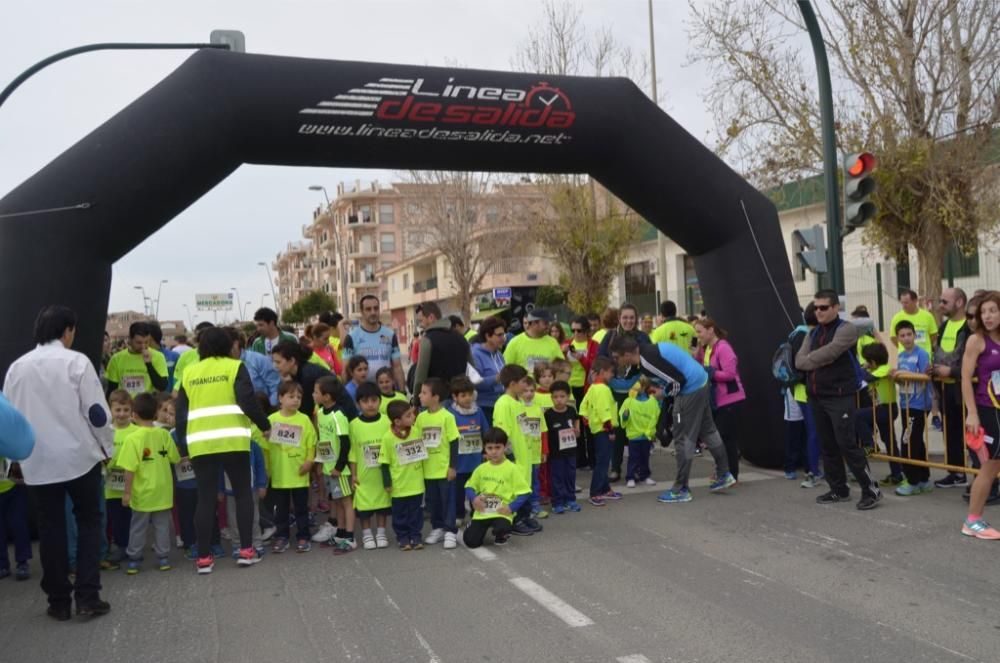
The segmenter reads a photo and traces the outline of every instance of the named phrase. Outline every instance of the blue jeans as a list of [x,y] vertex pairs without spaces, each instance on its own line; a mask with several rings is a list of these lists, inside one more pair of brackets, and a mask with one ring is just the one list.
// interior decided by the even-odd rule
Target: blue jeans
[[111,523],[112,538],[119,551],[120,555],[124,556],[128,543],[132,514],[131,509],[123,506],[121,498],[113,498],[105,501],[106,511],[107,516]]
[[608,432],[602,431],[594,435],[595,461],[593,467],[590,488],[590,497],[602,496],[611,491],[608,476],[612,447]]
[[631,480],[643,481],[651,476],[650,463],[651,441],[643,438],[628,441],[629,456],[628,461],[626,479]]
[[552,493],[552,500],[553,506],[565,506],[575,500],[576,464],[576,455],[550,457],[548,461],[550,472],[550,482]]
[[541,509],[540,494],[540,464],[532,464],[532,480],[531,484],[532,492],[529,501],[531,505],[532,511],[537,511]]
[[10,569],[8,546],[10,542],[14,542],[15,556],[15,562],[19,564],[32,559],[32,550],[27,521],[27,495],[25,485],[15,485],[9,490],[0,494],[0,569]]
[[430,515],[431,529],[442,529],[448,532],[457,533],[455,509],[455,482],[444,479],[425,479],[425,500]]
[[391,498],[392,526],[399,546],[422,543],[422,536],[423,516],[421,504],[425,495],[419,494],[412,496]]
[[821,474],[819,466],[820,452],[820,442],[816,426],[815,418],[810,404],[806,403],[798,403],[802,412],[806,430],[806,443],[807,471],[815,476],[819,476]]

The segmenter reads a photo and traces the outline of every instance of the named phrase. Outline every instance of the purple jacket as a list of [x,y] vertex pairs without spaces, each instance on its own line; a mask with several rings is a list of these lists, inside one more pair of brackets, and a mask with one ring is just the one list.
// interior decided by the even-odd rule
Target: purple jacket
[[[710,356],[711,378],[714,385],[716,407],[722,407],[745,400],[746,396],[738,371],[738,359],[731,345],[725,340],[719,340],[713,348]],[[703,364],[704,354],[704,348],[699,348],[697,355],[698,362]]]

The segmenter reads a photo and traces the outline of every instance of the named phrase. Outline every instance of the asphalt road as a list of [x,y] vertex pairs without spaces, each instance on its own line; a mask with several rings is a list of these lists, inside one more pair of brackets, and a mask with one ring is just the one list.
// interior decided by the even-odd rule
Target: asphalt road
[[[585,505],[583,513],[549,517],[541,535],[512,539],[508,546],[445,551],[438,546],[418,552],[360,550],[340,558],[319,547],[306,554],[268,555],[261,564],[245,570],[224,559],[211,576],[197,576],[176,550],[174,571],[160,573],[150,566],[134,578],[119,572],[103,574],[104,596],[113,605],[111,614],[89,622],[56,623],[47,617],[37,575],[29,582],[0,581],[0,660],[107,663],[144,661],[281,662],[318,661],[384,662],[549,661],[607,662],[826,661],[996,661],[1000,656],[1000,581],[994,570],[1000,545],[959,536],[965,506],[957,489],[909,498],[888,495],[877,510],[859,513],[851,503],[823,507],[812,501],[820,490],[807,490],[775,473],[746,466],[741,484],[725,495],[708,495],[704,478],[694,481],[694,502],[675,506],[655,502],[657,488],[625,489],[626,499],[600,509]],[[671,456],[655,454],[654,471],[663,480],[674,470]],[[695,476],[706,477],[711,464],[699,459]]]

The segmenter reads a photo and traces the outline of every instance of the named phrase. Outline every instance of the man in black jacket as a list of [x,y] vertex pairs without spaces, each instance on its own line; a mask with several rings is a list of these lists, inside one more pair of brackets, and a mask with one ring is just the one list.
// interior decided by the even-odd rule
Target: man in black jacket
[[[934,346],[933,365],[928,371],[932,376],[942,380],[938,394],[941,408],[944,415],[943,429],[946,447],[946,460],[949,465],[965,466],[964,429],[964,419],[960,384],[962,359],[969,330],[966,320],[967,295],[959,288],[949,288],[942,292],[939,302],[939,310],[944,318]],[[965,473],[951,473],[942,479],[934,482],[936,488],[966,487],[968,483]]]
[[436,303],[431,302],[421,305],[422,323],[424,334],[420,344],[414,379],[413,392],[414,397],[418,397],[422,383],[432,377],[440,378],[447,384],[456,376],[465,375],[470,358],[469,344],[461,334],[453,329],[450,318],[443,318],[440,309]]
[[859,370],[855,354],[858,332],[855,326],[839,318],[840,307],[838,295],[833,290],[821,290],[814,295],[815,314],[819,324],[808,336],[796,355],[796,367],[807,373],[806,386],[821,445],[825,475],[831,490],[817,498],[817,503],[828,504],[850,500],[844,465],[844,460],[860,485],[863,495],[856,508],[863,510],[874,508],[882,497],[877,484],[873,479],[863,452],[857,442],[855,430],[856,393],[860,385]]

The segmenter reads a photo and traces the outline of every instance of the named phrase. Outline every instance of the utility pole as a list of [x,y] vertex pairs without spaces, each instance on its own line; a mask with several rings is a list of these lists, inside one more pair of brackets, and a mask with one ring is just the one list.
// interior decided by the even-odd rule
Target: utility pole
[[[663,301],[670,299],[667,292],[666,257],[666,246],[667,236],[661,231],[657,229],[657,256],[656,260],[657,270],[656,286],[657,290],[657,307]],[[649,29],[652,97],[654,104],[658,104],[655,47],[653,16],[653,0],[648,0]],[[686,312],[690,314],[691,310]]]

